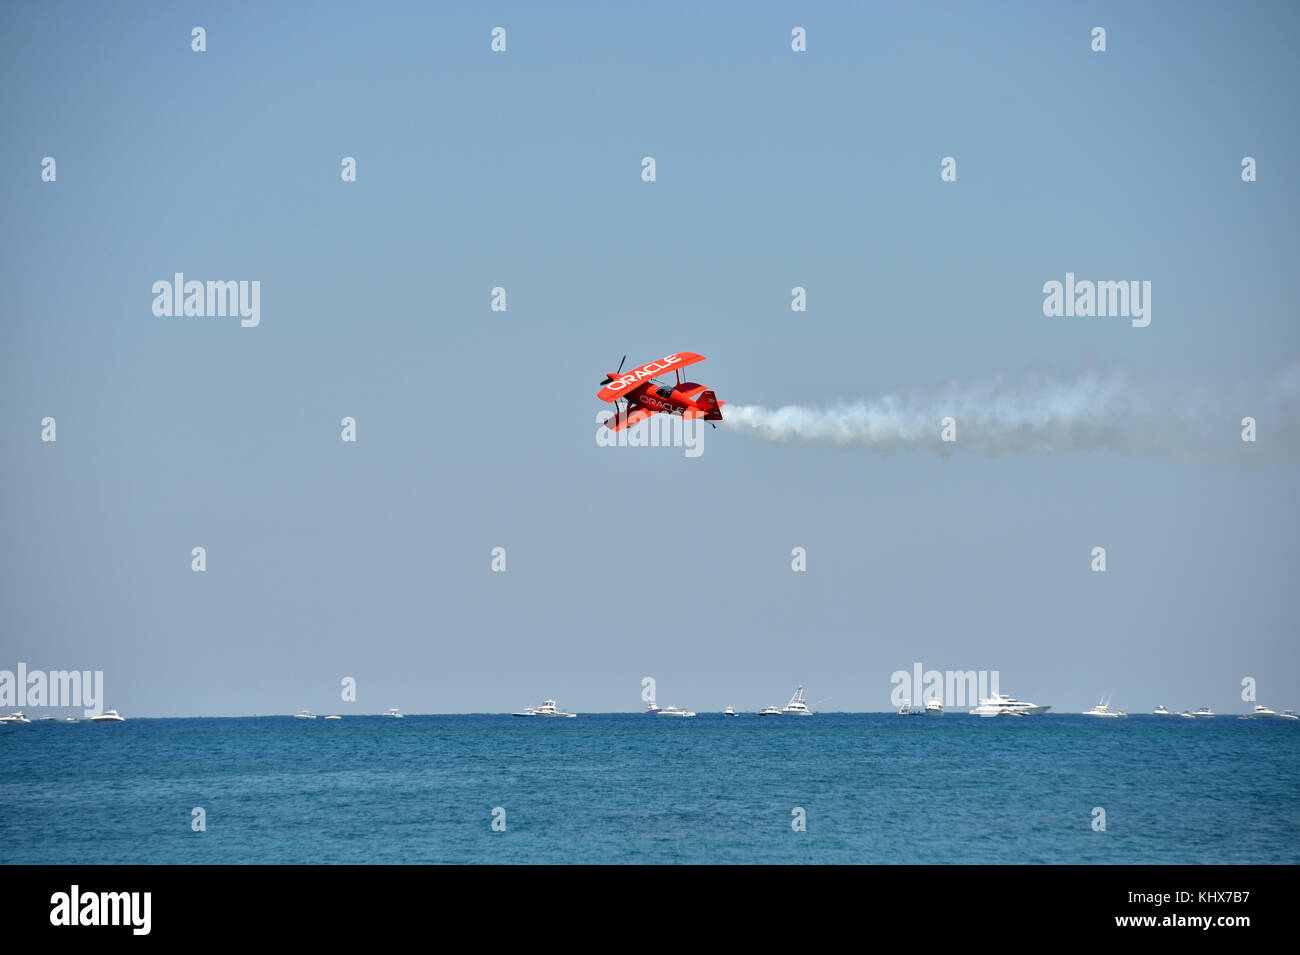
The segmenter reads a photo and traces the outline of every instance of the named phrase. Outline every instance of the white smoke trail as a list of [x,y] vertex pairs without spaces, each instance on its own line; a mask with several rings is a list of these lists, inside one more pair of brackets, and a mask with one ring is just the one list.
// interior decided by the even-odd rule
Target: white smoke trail
[[[1127,456],[1210,464],[1289,463],[1300,459],[1300,364],[1294,363],[1270,378],[1217,382],[1138,378],[1130,371],[1084,372],[1070,379],[1038,374],[1013,381],[1000,376],[976,383],[953,382],[932,391],[908,391],[830,407],[785,406],[777,409],[727,404],[723,412],[725,426],[769,441],[868,447],[883,454],[902,448],[928,448],[943,456],[964,451],[994,457],[1006,453],[1106,450]],[[1255,443],[1242,441],[1242,418],[1254,417],[1257,430]],[[942,420],[954,418],[956,441],[941,441]]]

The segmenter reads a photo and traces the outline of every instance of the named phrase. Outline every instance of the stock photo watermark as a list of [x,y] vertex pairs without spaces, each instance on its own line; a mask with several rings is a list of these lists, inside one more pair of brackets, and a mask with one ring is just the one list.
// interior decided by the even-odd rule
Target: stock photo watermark
[[1044,294],[1043,314],[1048,317],[1116,317],[1131,318],[1132,327],[1147,327],[1151,321],[1151,281],[1104,281],[1076,280],[1075,273],[1067,271],[1064,283],[1051,279],[1041,287]]
[[134,935],[148,935],[151,930],[151,892],[82,892],[78,884],[72,884],[68,892],[54,893],[50,899],[52,906],[49,919],[52,926],[115,926],[130,927]]
[[704,449],[705,420],[700,418],[685,420],[681,415],[669,413],[654,414],[635,422],[616,431],[605,423],[614,417],[607,411],[597,412],[596,421],[598,426],[595,432],[596,444],[600,447],[667,447],[682,448],[686,457],[691,458],[700,456]]
[[177,271],[171,281],[159,280],[153,283],[152,292],[155,297],[152,304],[152,312],[157,317],[239,317],[241,327],[257,327],[260,323],[260,280],[207,281],[185,280],[183,273]]
[[999,671],[995,670],[925,670],[921,662],[915,662],[911,671],[898,670],[891,673],[890,682],[894,687],[890,696],[891,707],[897,709],[908,703],[940,702],[944,707],[960,707],[977,704],[981,700],[991,699],[999,694]]
[[34,707],[83,708],[83,715],[90,717],[101,715],[103,711],[103,670],[58,670],[54,671],[30,670],[24,662],[18,662],[16,671],[0,670],[0,707]]

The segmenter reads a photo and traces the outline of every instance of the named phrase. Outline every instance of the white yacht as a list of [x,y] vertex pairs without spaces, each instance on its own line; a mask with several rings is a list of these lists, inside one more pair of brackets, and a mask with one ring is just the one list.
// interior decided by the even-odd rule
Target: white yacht
[[62,722],[69,723],[75,723],[80,721],[76,717],[72,715],[68,715]]
[[308,710],[304,710],[295,715],[294,719],[316,719],[317,717]]
[[38,721],[51,721],[55,719],[55,717],[49,715],[38,717]]
[[914,708],[910,700],[904,702],[897,712],[898,715],[903,716],[921,715],[922,711],[920,708]]
[[1300,720],[1300,715],[1296,714],[1295,710],[1291,709],[1285,709],[1279,718],[1290,720]]
[[577,713],[569,713],[558,709],[555,701],[547,698],[540,706],[527,708],[522,712],[512,714],[516,716],[543,717],[576,717]]
[[733,706],[729,705],[723,710],[723,715],[726,716],[733,717],[737,715],[735,710]]
[[1186,711],[1182,711],[1177,715],[1181,718],[1185,718],[1192,719],[1196,717],[1190,712]]
[[1268,707],[1258,703],[1250,714],[1245,714],[1245,718],[1280,718],[1280,714]]
[[1191,715],[1196,718],[1211,718],[1216,716],[1210,707],[1203,707],[1196,710]]
[[984,717],[1041,715],[1048,710],[1051,706],[1044,706],[1017,700],[1004,694],[996,693],[992,697],[980,699],[978,706],[970,710],[970,714]]
[[925,716],[942,716],[944,712],[942,703],[936,699],[932,699],[925,704]]
[[654,699],[648,700],[648,706],[644,713],[650,715],[656,715],[661,711]]
[[26,717],[22,711],[17,711],[6,716],[0,717],[0,722],[9,723],[30,723],[31,721]]
[[1083,715],[1107,718],[1121,718],[1128,715],[1122,710],[1113,711],[1109,707],[1109,703],[1110,697],[1108,696],[1100,700],[1094,707],[1087,711],[1084,711]]
[[779,716],[783,714],[781,708],[774,705],[765,707],[756,713],[759,716]]
[[341,715],[328,715],[323,718],[326,720],[341,720]]
[[664,716],[671,717],[692,717],[697,716],[695,712],[669,705],[669,706],[658,711],[658,715],[662,717]]
[[798,685],[796,692],[787,704],[781,710],[782,715],[810,716],[814,714],[808,707],[804,699],[804,685]]
[[114,709],[110,709],[90,718],[92,722],[123,722],[124,718]]
[[1153,712],[1153,715],[1158,716],[1174,716],[1175,714],[1170,711],[1163,705],[1158,705]]
[[396,708],[391,708],[381,715],[386,717],[397,718],[404,718],[404,715]]

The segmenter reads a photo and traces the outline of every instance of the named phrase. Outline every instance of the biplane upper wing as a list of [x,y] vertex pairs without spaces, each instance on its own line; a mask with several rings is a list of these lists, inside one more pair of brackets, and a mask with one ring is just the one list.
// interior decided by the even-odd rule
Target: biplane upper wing
[[705,360],[704,356],[683,351],[648,363],[616,377],[597,394],[600,399],[609,402],[625,396],[633,389],[652,378],[665,373],[675,371]]

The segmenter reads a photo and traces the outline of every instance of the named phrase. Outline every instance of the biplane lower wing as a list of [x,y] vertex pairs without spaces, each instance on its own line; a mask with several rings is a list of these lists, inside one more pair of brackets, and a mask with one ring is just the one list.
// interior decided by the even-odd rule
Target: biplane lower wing
[[612,416],[604,422],[605,427],[617,432],[625,430],[651,417],[654,413],[644,408],[633,408],[628,413]]

